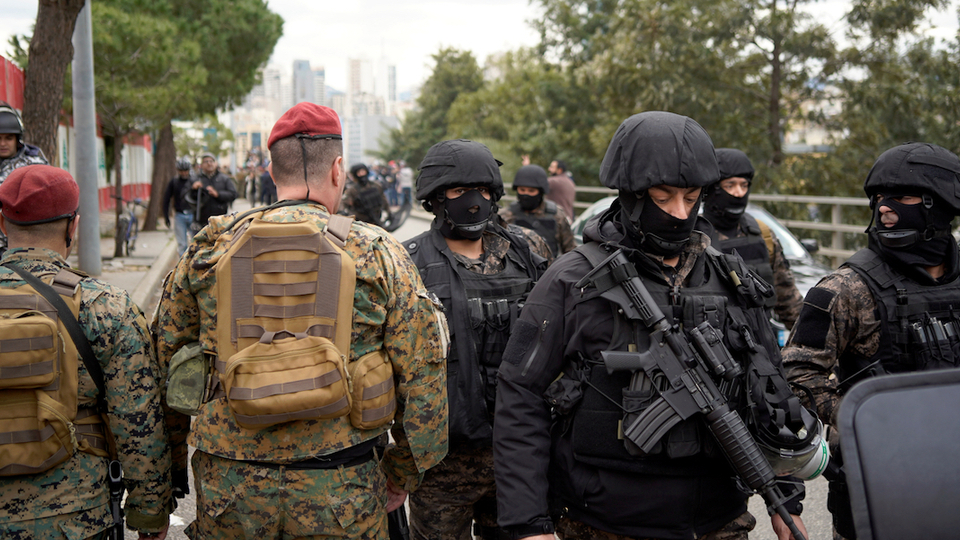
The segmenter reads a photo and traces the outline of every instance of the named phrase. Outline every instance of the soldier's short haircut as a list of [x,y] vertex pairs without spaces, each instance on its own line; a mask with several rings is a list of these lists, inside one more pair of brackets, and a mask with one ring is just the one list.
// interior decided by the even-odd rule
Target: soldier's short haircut
[[277,141],[270,148],[273,170],[274,181],[279,185],[286,185],[290,183],[300,183],[304,181],[304,169],[303,158],[305,153],[307,161],[306,173],[312,178],[319,178],[325,176],[329,171],[335,159],[342,155],[342,141],[333,139],[314,139],[306,138],[302,140],[304,146],[301,149],[301,141],[296,137],[288,137]]

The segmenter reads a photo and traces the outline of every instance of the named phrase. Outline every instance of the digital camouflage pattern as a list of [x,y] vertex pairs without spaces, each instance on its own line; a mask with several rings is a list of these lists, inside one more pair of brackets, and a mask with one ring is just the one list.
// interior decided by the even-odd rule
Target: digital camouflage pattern
[[18,168],[29,165],[36,164],[48,164],[48,162],[39,148],[25,143],[14,156],[6,159],[0,159],[0,184],[4,181],[8,175]]
[[374,460],[354,467],[343,467],[326,470],[292,470],[280,467],[273,468],[228,460],[197,451],[192,461],[197,491],[198,517],[185,531],[188,537],[207,540],[233,540],[243,538],[348,538],[362,540],[379,540],[387,537],[385,476]]
[[[349,361],[355,361],[368,352],[383,349],[391,360],[397,384],[398,406],[396,420],[391,431],[397,446],[388,450],[382,461],[383,470],[396,485],[409,491],[416,488],[423,472],[440,461],[447,452],[447,428],[445,359],[445,322],[427,292],[406,252],[393,238],[378,228],[354,221],[344,251],[354,259],[357,275]],[[352,426],[348,416],[335,419],[294,421],[258,429],[245,429],[237,425],[225,397],[205,403],[190,430],[189,417],[171,412],[179,434],[189,433],[189,444],[204,452],[227,459],[287,463],[327,455],[380,436],[388,427],[360,431]],[[164,370],[179,347],[198,340],[206,351],[216,355],[217,300],[215,296],[215,264],[227,250],[233,234],[223,235],[234,216],[217,216],[199,232],[165,284],[155,325],[159,361]],[[330,213],[320,204],[303,204],[275,209],[262,219],[280,223],[311,219],[325,225]]]
[[[554,258],[571,251],[577,246],[571,228],[571,223],[565,211],[562,206],[557,205],[557,211],[553,216],[556,223],[556,240],[560,253],[554,254]],[[502,209],[498,212],[505,222],[513,224],[516,218],[508,206]],[[537,219],[543,218],[547,203],[545,199],[536,209],[526,213]]]
[[822,279],[813,290],[820,289],[829,293],[833,297],[826,312],[811,304],[804,304],[804,310],[808,309],[819,318],[829,319],[829,323],[825,325],[826,335],[823,349],[794,343],[796,332],[810,331],[804,325],[803,318],[795,329],[782,353],[784,365],[789,380],[809,388],[813,394],[819,419],[836,427],[836,414],[841,395],[834,374],[841,356],[870,358],[877,352],[880,342],[880,322],[877,318],[875,301],[867,285],[852,268],[842,267]]
[[[632,537],[611,533],[597,529],[587,524],[564,517],[560,519],[557,525],[557,535],[564,540],[656,540],[658,539]],[[748,540],[748,533],[755,528],[756,520],[749,512],[745,512],[733,521],[713,532],[700,536],[695,540]]]
[[[171,461],[161,408],[160,371],[142,312],[131,300],[125,291],[93,278],[82,280],[79,323],[104,371],[109,421],[116,440],[127,492],[125,511],[128,526],[144,532],[157,532],[165,526],[172,508],[170,471]],[[69,538],[86,538],[110,526],[109,497],[107,482],[107,459],[77,451],[68,461],[40,474],[0,478],[0,538],[64,538],[63,528]],[[48,282],[60,269],[69,267],[62,257],[52,251],[38,248],[15,248],[6,252],[1,261],[12,261]],[[95,407],[97,389],[84,364],[79,362],[79,402],[81,407]],[[0,268],[0,287],[20,287],[24,282],[8,268]]]
[[[803,301],[803,297],[796,286],[794,277],[789,266],[789,262],[784,256],[782,246],[775,234],[771,232],[773,241],[774,251],[770,256],[770,262],[773,272],[774,287],[777,301],[774,310],[778,320],[784,324],[787,329],[792,329],[799,316]],[[717,230],[719,240],[726,240],[730,237]],[[738,238],[747,234],[738,226]]]
[[453,539],[460,540],[472,540],[471,522],[475,520],[483,526],[496,529],[496,489],[494,478],[492,447],[474,448],[463,447],[452,450],[442,462],[428,472],[420,489],[410,494],[410,520],[411,538],[419,540]]

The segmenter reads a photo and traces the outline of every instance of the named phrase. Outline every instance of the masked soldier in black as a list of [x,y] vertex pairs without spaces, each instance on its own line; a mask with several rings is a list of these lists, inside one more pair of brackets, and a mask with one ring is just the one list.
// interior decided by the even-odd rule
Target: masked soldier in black
[[[957,245],[951,234],[953,219],[960,214],[960,158],[940,146],[911,142],[885,151],[877,160],[863,185],[873,211],[867,248],[861,250],[807,293],[799,318],[783,355],[790,379],[812,391],[821,418],[836,426],[837,406],[842,396],[858,381],[881,374],[960,367],[960,262]],[[847,491],[842,475],[829,475],[828,507],[833,515],[835,538],[856,539]],[[840,462],[838,437],[831,437],[830,444],[835,464]]]
[[[745,506],[748,495],[739,488],[735,473],[706,428],[705,415],[696,413],[667,430],[646,453],[620,432],[661,397],[663,373],[652,369],[649,377],[641,370],[608,372],[602,353],[654,351],[664,345],[659,336],[634,317],[625,316],[626,283],[638,276],[672,330],[690,334],[690,329],[708,321],[744,371],[723,395],[752,430],[769,429],[777,416],[785,423],[773,427],[798,431],[805,418],[781,371],[779,351],[757,292],[756,279],[739,258],[710,248],[708,236],[694,229],[703,187],[718,181],[719,173],[711,138],[693,119],[665,112],[644,112],[626,119],[614,135],[600,169],[601,182],[620,193],[609,209],[586,224],[584,244],[554,263],[535,286],[511,335],[499,373],[494,446],[500,525],[513,538],[552,539],[555,531],[562,539],[745,539],[756,522]],[[785,506],[802,533],[798,496]],[[781,540],[791,535],[778,515],[772,523]],[[731,270],[739,277],[739,287],[728,277]],[[627,259],[621,266],[609,264],[620,256]]]
[[382,186],[377,182],[370,179],[369,170],[365,164],[360,163],[352,166],[350,172],[352,179],[345,190],[343,196],[341,213],[354,215],[357,220],[378,226],[384,225],[381,218],[384,210],[389,211],[389,205]]
[[504,221],[533,230],[544,239],[555,257],[573,250],[576,246],[569,220],[564,209],[552,201],[545,200],[544,196],[549,192],[549,185],[546,171],[542,167],[535,165],[525,165],[518,170],[514,179],[513,188],[517,193],[518,201],[512,204],[500,214]]
[[792,328],[798,316],[802,302],[802,297],[795,284],[794,278],[777,236],[764,224],[746,213],[750,189],[755,172],[754,167],[743,151],[727,148],[717,148],[716,152],[720,173],[720,181],[704,188],[703,213],[698,220],[697,229],[711,236],[711,245],[725,253],[732,253],[735,249],[753,271],[774,288],[776,294],[767,297],[766,305],[788,329]]
[[440,298],[447,317],[452,341],[447,359],[449,414],[449,452],[442,462],[425,474],[422,484],[410,497],[410,522],[413,539],[471,539],[470,521],[476,521],[475,533],[483,539],[497,540],[496,504],[491,443],[497,370],[513,324],[527,295],[546,266],[550,251],[537,234],[498,221],[497,202],[504,193],[498,162],[485,145],[467,140],[448,140],[432,146],[420,164],[416,196],[435,217],[430,231],[404,242],[428,290]]

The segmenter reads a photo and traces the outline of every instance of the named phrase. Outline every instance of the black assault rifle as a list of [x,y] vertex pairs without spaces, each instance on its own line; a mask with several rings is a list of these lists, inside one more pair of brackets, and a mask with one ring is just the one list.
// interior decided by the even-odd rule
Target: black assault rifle
[[611,255],[580,281],[575,287],[584,288],[596,272],[608,266],[630,302],[617,302],[627,318],[641,321],[651,332],[649,349],[644,352],[603,351],[602,357],[608,372],[628,370],[633,372],[629,390],[639,390],[652,381],[660,396],[631,423],[622,427],[625,436],[648,454],[667,431],[680,422],[702,412],[712,434],[739,476],[750,489],[763,497],[769,511],[778,513],[790,530],[796,540],[806,540],[783,505],[787,501],[776,484],[776,475],[740,416],[729,404],[707,369],[720,378],[725,386],[741,375],[742,369],[723,344],[719,332],[706,321],[689,331],[689,337],[676,326],[671,326],[630,263],[620,249]]

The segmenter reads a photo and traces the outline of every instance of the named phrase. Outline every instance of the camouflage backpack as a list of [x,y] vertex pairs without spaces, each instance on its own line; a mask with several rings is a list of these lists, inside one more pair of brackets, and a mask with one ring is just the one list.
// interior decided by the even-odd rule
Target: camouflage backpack
[[232,230],[220,238],[231,244],[216,266],[217,296],[217,335],[218,357],[214,364],[220,386],[239,425],[254,429],[294,420],[335,418],[348,415],[355,428],[370,429],[392,421],[396,405],[392,367],[384,351],[376,351],[349,363],[356,275],[354,260],[342,249],[354,219],[333,214],[324,228],[312,219],[279,223],[262,220],[263,211],[239,218]]
[[[28,283],[14,288],[0,288],[0,477],[38,473],[48,470],[70,458],[78,450],[102,457],[110,456],[102,418],[93,407],[78,409],[78,351],[55,307]],[[81,276],[63,268],[54,278],[52,287],[62,297],[75,318],[79,309]]]

